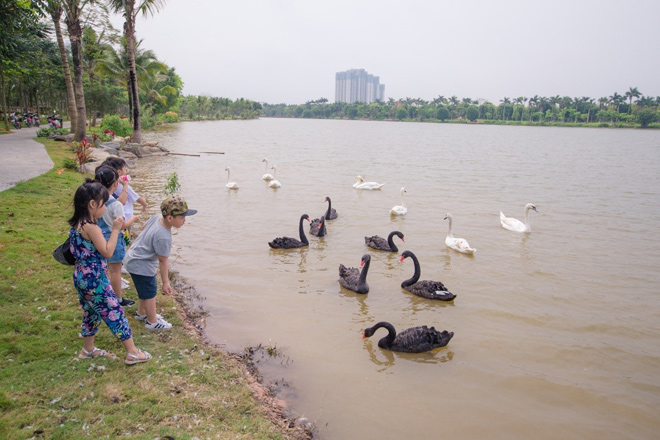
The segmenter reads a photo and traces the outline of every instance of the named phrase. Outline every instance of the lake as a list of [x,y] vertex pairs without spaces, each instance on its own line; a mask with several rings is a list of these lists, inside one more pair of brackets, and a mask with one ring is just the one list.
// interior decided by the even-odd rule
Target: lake
[[[276,349],[277,356],[261,358],[258,369],[295,414],[315,422],[319,439],[535,438],[624,439],[657,438],[660,426],[660,144],[660,131],[320,120],[261,119],[249,121],[184,122],[145,136],[181,155],[140,159],[133,184],[149,201],[150,211],[157,213],[167,175],[177,172],[188,206],[199,210],[174,237],[173,267],[194,284],[209,312],[206,334],[214,342],[235,353],[256,344]],[[420,354],[395,353],[378,348],[377,341],[387,333],[382,328],[371,339],[361,339],[363,329],[383,320],[392,323],[398,331],[421,324],[455,332],[447,347]],[[299,216],[321,217],[327,208],[324,197],[329,196],[340,217],[327,223],[328,236],[320,239],[307,234],[311,245],[303,249],[271,250],[267,243],[277,236],[298,237]],[[402,250],[412,250],[420,260],[422,279],[440,280],[458,297],[450,303],[426,300],[401,289],[400,283],[413,275],[411,260],[398,261]],[[338,282],[338,264],[357,267],[363,254],[370,253],[369,294],[362,295],[343,289]],[[364,245],[364,236],[386,236],[395,229],[406,235],[397,254],[371,250]],[[540,212],[530,212],[531,234],[507,231],[500,226],[499,212],[522,220],[526,203],[534,203]],[[478,250],[473,257],[446,248],[447,212],[453,214],[453,232]],[[274,166],[282,188],[272,190],[261,177],[266,171],[264,157]],[[357,176],[385,184],[380,191],[363,191],[352,188]],[[406,216],[390,217],[390,207],[401,204],[400,187],[405,187]],[[240,190],[227,190],[227,167]]]

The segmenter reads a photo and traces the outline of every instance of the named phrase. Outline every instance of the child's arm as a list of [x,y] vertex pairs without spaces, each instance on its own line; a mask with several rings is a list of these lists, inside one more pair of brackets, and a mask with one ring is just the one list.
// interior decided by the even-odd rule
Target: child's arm
[[127,182],[123,182],[122,187],[122,191],[118,197],[115,198],[123,205],[125,205],[127,201],[128,197],[128,190],[129,186]]
[[142,213],[145,213],[147,208],[147,203],[145,199],[141,196],[140,195],[136,201],[138,203],[142,206]]
[[159,270],[163,287],[163,290],[166,294],[171,295],[172,291],[169,280],[168,257],[158,256],[159,264]]
[[106,258],[110,258],[113,254],[116,247],[117,240],[123,221],[123,217],[118,217],[113,222],[113,228],[109,238],[106,242],[102,231],[98,225],[89,223],[85,224],[82,229],[88,236],[98,251]]
[[133,223],[139,219],[139,216],[137,215],[133,215],[131,218],[123,222],[122,229],[126,229],[132,225]]

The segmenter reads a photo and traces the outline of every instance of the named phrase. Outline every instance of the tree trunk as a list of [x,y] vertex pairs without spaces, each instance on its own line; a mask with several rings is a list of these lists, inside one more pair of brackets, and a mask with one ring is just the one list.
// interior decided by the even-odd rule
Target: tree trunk
[[5,83],[4,72],[2,68],[2,64],[0,62],[0,86],[2,90],[1,94],[3,115],[5,129],[8,133],[10,131],[8,113],[7,105],[6,104]]
[[133,130],[132,139],[134,143],[142,144],[140,111],[138,87],[138,82],[136,73],[135,58],[135,16],[132,2],[126,2],[126,9],[125,13],[126,19],[124,26],[125,35],[127,44],[127,49],[129,73],[129,82],[131,90],[133,110]]
[[73,84],[66,51],[60,25],[62,11],[62,7],[50,9],[51,16],[53,20],[61,59],[66,88],[69,118],[71,123],[71,132],[76,133],[77,122],[76,104]]
[[74,136],[74,140],[79,142],[86,136],[86,109],[84,96],[83,81],[82,50],[82,30],[79,18],[67,15],[67,24],[71,46],[72,56],[74,68],[74,88],[77,117],[77,121],[76,130]]

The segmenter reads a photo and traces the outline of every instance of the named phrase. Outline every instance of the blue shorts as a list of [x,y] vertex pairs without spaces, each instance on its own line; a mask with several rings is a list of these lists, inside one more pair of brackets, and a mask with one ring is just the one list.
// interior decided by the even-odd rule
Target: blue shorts
[[157,294],[157,283],[156,276],[147,276],[139,275],[131,273],[130,274],[134,284],[134,286],[138,294],[138,299],[145,300],[155,298]]
[[[126,253],[126,245],[124,239],[123,231],[120,231],[117,241],[115,249],[113,255],[107,259],[108,263],[121,263]],[[111,235],[104,232],[104,236],[107,241]]]

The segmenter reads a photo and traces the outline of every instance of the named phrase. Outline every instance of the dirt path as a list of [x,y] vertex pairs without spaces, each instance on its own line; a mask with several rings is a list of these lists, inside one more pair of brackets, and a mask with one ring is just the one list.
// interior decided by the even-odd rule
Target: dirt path
[[4,135],[0,135],[0,192],[15,186],[17,183],[25,181],[49,171],[54,165],[46,151],[44,145],[33,140],[36,136],[38,128],[33,127],[31,128],[23,128]]

